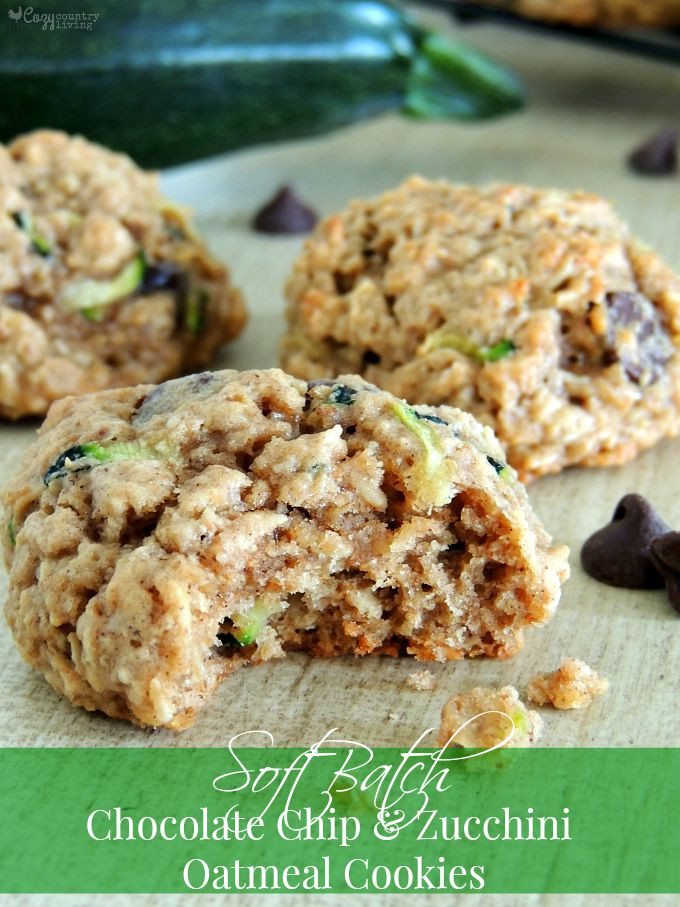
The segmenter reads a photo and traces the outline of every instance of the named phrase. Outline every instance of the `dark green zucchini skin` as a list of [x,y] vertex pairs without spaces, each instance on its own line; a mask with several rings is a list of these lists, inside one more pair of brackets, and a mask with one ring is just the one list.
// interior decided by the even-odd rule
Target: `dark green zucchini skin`
[[[258,143],[316,134],[381,112],[402,107],[408,92],[408,82],[422,34],[397,6],[383,0],[117,0],[107,3],[79,0],[77,10],[100,14],[92,29],[41,29],[38,24],[6,23],[0,62],[0,139],[6,141],[23,132],[42,127],[65,129],[132,155],[142,166],[163,167]],[[470,115],[490,115],[518,104],[501,90],[499,98],[489,92],[490,108]],[[62,0],[42,0],[40,13],[64,12]]]

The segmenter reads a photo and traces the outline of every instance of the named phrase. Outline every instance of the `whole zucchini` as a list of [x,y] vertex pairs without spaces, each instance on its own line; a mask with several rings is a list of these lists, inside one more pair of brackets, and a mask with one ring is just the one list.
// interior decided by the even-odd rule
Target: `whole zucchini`
[[144,166],[162,167],[256,143],[314,134],[384,111],[398,109],[415,116],[471,119],[496,115],[521,105],[521,93],[512,75],[475,52],[416,25],[398,6],[385,0],[128,0],[105,4],[81,0],[77,10],[99,15],[91,30],[57,27],[62,0],[45,0],[39,5],[45,28],[28,18],[30,6],[22,14],[24,20],[6,22],[4,28],[12,30],[0,56],[0,140],[39,127],[62,128],[127,152]]

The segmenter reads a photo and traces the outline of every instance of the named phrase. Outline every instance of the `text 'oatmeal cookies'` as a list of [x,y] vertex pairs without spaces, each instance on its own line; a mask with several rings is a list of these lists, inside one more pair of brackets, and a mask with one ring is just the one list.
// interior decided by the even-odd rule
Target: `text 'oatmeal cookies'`
[[10,576],[6,615],[21,654],[75,704],[146,725],[183,728],[221,680],[242,662],[261,662],[293,649],[320,655],[409,654],[428,662],[479,655],[510,656],[521,647],[523,629],[550,619],[567,575],[566,547],[553,548],[492,432],[456,408],[413,407],[353,376],[310,384],[272,370],[206,373],[151,386],[111,391],[56,402],[3,498],[7,530],[3,540]]
[[206,364],[220,344],[238,335],[245,324],[245,308],[239,292],[232,287],[226,268],[210,255],[193,228],[185,211],[161,196],[155,175],[139,170],[130,159],[79,138],[52,131],[38,131],[0,147],[0,416],[8,418],[44,414],[52,401],[61,397],[144,382],[160,381]]
[[505,185],[475,188],[413,178],[374,200],[353,202],[345,212],[326,219],[308,240],[287,284],[289,329],[282,346],[283,367],[308,380],[352,371],[409,401],[453,405],[469,411],[494,430],[523,481],[573,465],[618,465],[680,428],[680,281],[655,253],[636,241],[604,200],[590,194]]

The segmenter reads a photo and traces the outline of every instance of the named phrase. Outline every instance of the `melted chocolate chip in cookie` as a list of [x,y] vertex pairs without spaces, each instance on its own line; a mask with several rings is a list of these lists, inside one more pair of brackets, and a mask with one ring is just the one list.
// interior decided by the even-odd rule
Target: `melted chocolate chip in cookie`
[[609,292],[605,298],[607,310],[608,328],[602,363],[609,365],[619,361],[630,382],[644,386],[652,384],[662,376],[665,367],[673,354],[673,349],[659,311],[649,299],[637,292]]
[[662,588],[665,582],[652,557],[651,551],[654,540],[670,532],[669,528],[646,499],[638,494],[627,494],[618,503],[610,523],[592,535],[585,543],[581,551],[581,560],[584,570],[596,580],[616,587],[649,589]]

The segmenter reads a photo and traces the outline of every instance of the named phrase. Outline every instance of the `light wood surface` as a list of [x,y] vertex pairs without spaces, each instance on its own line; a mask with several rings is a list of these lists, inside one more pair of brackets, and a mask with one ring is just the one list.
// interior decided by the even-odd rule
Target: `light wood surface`
[[[651,498],[670,524],[680,528],[679,460],[680,440],[665,442],[625,467],[605,470],[575,470],[534,483],[529,494],[554,538],[571,546],[572,572],[555,619],[547,626],[528,633],[523,653],[509,661],[479,660],[431,666],[437,684],[433,692],[415,692],[404,683],[418,663],[384,658],[313,660],[301,655],[238,673],[224,684],[192,728],[180,735],[163,731],[154,734],[70,707],[18,657],[6,628],[0,630],[0,681],[4,692],[0,744],[7,746],[220,746],[235,732],[263,727],[272,731],[279,745],[308,745],[332,727],[371,745],[408,745],[427,727],[436,726],[443,701],[451,694],[477,684],[514,684],[521,690],[535,671],[552,669],[565,654],[582,658],[611,680],[610,693],[587,709],[571,713],[545,711],[544,745],[674,746],[680,742],[677,667],[680,657],[680,619],[661,592],[632,592],[607,588],[585,577],[578,564],[582,541],[608,519],[620,495],[635,490]],[[277,344],[283,326],[281,287],[301,240],[259,237],[248,229],[250,215],[281,183],[291,182],[307,200],[327,214],[354,197],[378,193],[413,172],[470,183],[501,180],[592,190],[610,198],[642,238],[657,247],[669,262],[680,269],[680,178],[646,179],[629,174],[624,165],[625,154],[649,133],[679,117],[680,69],[490,26],[466,26],[463,37],[511,65],[523,77],[532,98],[526,112],[485,124],[417,124],[393,116],[316,140],[255,150],[175,170],[163,176],[168,195],[195,208],[199,225],[246,294],[252,318],[244,336],[223,355],[218,365],[242,368],[275,366]],[[0,426],[0,476],[7,476],[32,438],[37,423]]]

